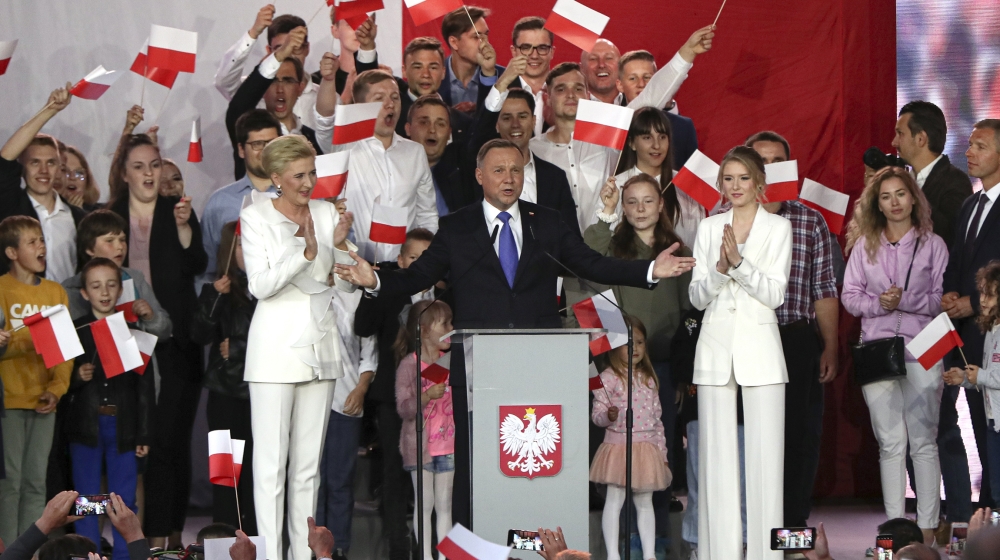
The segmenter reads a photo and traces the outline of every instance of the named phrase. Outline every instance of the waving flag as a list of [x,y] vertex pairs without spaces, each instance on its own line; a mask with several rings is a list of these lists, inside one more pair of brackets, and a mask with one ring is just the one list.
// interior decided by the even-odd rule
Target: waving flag
[[12,41],[0,41],[0,75],[6,73],[10,61],[16,48],[18,41],[14,40]]
[[473,533],[460,524],[455,524],[445,537],[437,544],[437,550],[449,560],[508,560],[512,547],[506,547],[489,542]]
[[587,100],[579,100],[573,135],[573,139],[620,150],[624,147],[634,111],[633,109],[612,104]]
[[235,477],[233,443],[230,430],[213,430],[208,433],[209,473],[210,483],[223,486],[235,487]]
[[200,125],[200,116],[195,118],[192,124],[191,135],[189,145],[189,153],[188,151],[187,161],[196,163],[203,161],[203,152]]
[[698,150],[695,150],[679,172],[674,176],[672,183],[701,205],[707,210],[712,209],[719,201],[721,196],[716,187],[720,166]]
[[612,304],[616,302],[613,292],[609,289],[601,295],[596,295],[573,305],[573,310],[579,323],[582,328],[591,328],[606,329],[608,333],[593,336],[590,344],[591,354],[598,355],[628,343],[627,328],[621,311]]
[[129,70],[159,84],[171,89],[178,75],[177,71],[164,69],[153,67],[148,64],[148,59],[147,52],[149,40],[147,38]]
[[444,353],[437,361],[429,365],[420,373],[422,377],[435,384],[439,384],[446,381],[450,373],[451,351]]
[[914,356],[925,370],[929,370],[954,348],[964,346],[963,341],[955,329],[947,313],[942,312],[914,337],[906,346],[907,350]]
[[60,304],[44,309],[38,313],[23,318],[23,323],[29,330],[37,354],[42,355],[46,368],[50,368],[83,354],[84,352],[70,315],[65,305]]
[[122,272],[122,288],[120,296],[116,302],[115,309],[123,313],[125,318],[126,322],[133,323],[137,322],[140,318],[134,313],[133,306],[137,298],[137,290],[133,279],[129,277],[123,270]]
[[372,219],[369,238],[372,242],[394,244],[401,244],[405,242],[408,222],[408,212],[407,208],[392,207],[375,203],[373,208]]
[[591,51],[608,23],[609,17],[574,0],[557,0],[550,15],[545,24],[545,28],[585,51]]
[[462,0],[403,0],[415,25],[418,26],[443,16],[455,10],[462,8],[463,4]]
[[245,440],[233,439],[231,440],[232,452],[232,456],[235,484],[238,485],[239,483],[242,467],[242,463],[244,458]]
[[768,202],[778,202],[798,199],[798,168],[796,159],[791,161],[779,162],[765,165],[766,182],[767,186],[765,196]]
[[337,145],[348,144],[374,136],[376,122],[383,103],[371,103],[352,104],[337,107],[335,118],[335,125],[332,144]]
[[818,211],[824,218],[829,228],[835,235],[840,234],[844,224],[849,199],[849,195],[831,189],[819,183],[806,178],[803,183],[799,199],[804,204]]
[[142,360],[142,366],[135,368],[136,373],[143,375],[153,355],[158,338],[154,335],[140,330],[130,329],[131,334],[135,338]]
[[[370,12],[381,10],[384,8],[383,0],[340,0],[337,2],[336,17],[339,20],[344,20],[350,25],[352,29],[356,29],[362,25],[368,18]],[[334,0],[327,0],[327,5],[332,5]]]
[[149,66],[166,70],[191,73],[195,72],[195,66],[198,38],[198,33],[152,24],[148,41],[147,61]]
[[109,379],[145,365],[136,341],[127,325],[123,313],[120,312],[90,324],[91,330],[96,348],[101,361],[105,376]]
[[604,387],[603,382],[598,371],[595,363],[591,362],[589,366],[589,387],[590,391],[595,391]]
[[317,174],[317,180],[311,195],[312,199],[337,198],[345,187],[347,179],[350,151],[342,151],[318,156],[315,161]]
[[101,97],[117,80],[121,74],[115,71],[107,71],[103,66],[99,66],[73,86],[70,92],[73,95],[84,99],[95,100]]

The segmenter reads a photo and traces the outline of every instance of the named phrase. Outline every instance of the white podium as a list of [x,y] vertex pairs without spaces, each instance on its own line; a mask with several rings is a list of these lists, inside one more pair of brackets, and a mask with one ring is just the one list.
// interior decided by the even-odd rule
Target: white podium
[[[506,544],[508,530],[533,530],[562,526],[569,548],[589,550],[589,476],[588,424],[590,420],[588,370],[588,346],[591,334],[607,332],[601,329],[464,329],[451,332],[452,340],[463,344],[470,415],[472,503],[472,531],[491,542]],[[514,550],[513,557],[537,559],[535,552]]]

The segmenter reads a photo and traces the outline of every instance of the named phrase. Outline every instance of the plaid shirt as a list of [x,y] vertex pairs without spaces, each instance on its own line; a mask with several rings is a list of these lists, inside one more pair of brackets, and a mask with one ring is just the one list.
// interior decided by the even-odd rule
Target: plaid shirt
[[792,256],[792,263],[784,302],[776,311],[778,323],[784,325],[803,319],[812,319],[815,314],[813,302],[822,299],[838,297],[833,267],[832,244],[833,240],[829,230],[821,214],[796,201],[784,201],[777,214],[791,221],[793,235]]

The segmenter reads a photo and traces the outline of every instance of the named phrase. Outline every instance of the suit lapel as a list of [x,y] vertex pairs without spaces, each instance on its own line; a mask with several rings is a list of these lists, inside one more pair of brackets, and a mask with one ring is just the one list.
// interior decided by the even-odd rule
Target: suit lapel
[[496,252],[493,246],[490,242],[490,238],[492,231],[488,228],[482,206],[477,204],[469,207],[470,211],[473,216],[471,233],[478,243],[481,252],[472,258],[477,258],[485,252],[489,253],[485,260],[490,262],[494,272],[506,281],[505,276]]
[[520,218],[522,222],[522,248],[518,263],[518,267],[515,275],[514,286],[517,286],[518,283],[528,271],[529,267],[525,264],[530,262],[537,245],[537,242],[532,234],[532,229],[536,223],[535,213],[519,202],[520,210]]
[[[981,246],[981,241],[986,238],[990,232],[1000,220],[1000,201],[994,203],[987,215],[982,218],[983,222],[975,240],[973,254],[977,253]],[[964,226],[961,231],[967,232],[972,212],[970,211],[970,216],[960,223]],[[973,209],[976,206],[972,205]]]

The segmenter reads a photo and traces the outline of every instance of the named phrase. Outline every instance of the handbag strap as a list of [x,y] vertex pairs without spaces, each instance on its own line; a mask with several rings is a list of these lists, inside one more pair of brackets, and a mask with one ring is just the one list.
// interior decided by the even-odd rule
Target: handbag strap
[[[907,291],[911,275],[912,269],[920,242],[920,237],[918,236],[915,243],[913,254],[911,257],[911,263],[909,265],[903,290]],[[894,336],[898,336],[901,325],[902,311],[898,311],[897,323]],[[863,328],[859,335],[859,344],[863,344]]]

